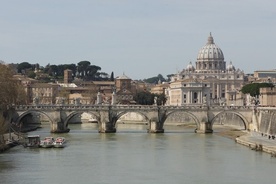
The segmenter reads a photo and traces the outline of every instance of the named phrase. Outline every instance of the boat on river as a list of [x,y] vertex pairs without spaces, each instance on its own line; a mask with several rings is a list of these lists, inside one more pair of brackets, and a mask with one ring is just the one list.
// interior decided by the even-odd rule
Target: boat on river
[[40,142],[40,147],[45,148],[49,148],[53,147],[53,144],[55,140],[53,137],[45,137],[43,141],[42,139]]
[[53,143],[53,147],[58,148],[63,148],[65,146],[66,142],[65,138],[63,137],[57,137]]
[[24,146],[29,147],[35,147],[36,148],[40,146],[40,136],[38,135],[30,135],[27,137],[27,141],[24,145]]

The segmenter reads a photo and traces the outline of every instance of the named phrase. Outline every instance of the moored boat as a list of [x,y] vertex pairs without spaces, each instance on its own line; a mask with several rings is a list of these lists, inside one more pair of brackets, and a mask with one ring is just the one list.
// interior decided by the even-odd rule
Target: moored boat
[[26,144],[24,144],[24,146],[29,147],[39,147],[40,145],[40,136],[38,135],[29,135],[27,138],[28,140]]
[[40,147],[47,148],[49,148],[53,147],[53,144],[55,140],[53,137],[45,137],[44,140],[40,141]]
[[64,137],[57,137],[53,143],[53,146],[56,148],[63,148],[65,145],[66,141]]

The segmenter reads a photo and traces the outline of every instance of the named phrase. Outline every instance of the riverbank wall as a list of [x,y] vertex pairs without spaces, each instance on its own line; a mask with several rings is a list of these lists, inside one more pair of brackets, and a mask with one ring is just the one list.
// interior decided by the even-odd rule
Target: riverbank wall
[[262,151],[270,154],[275,157],[276,155],[276,140],[272,140],[265,137],[261,137],[248,135],[246,135],[238,137],[234,140],[236,140],[236,142],[240,144],[248,147],[253,150],[258,151]]

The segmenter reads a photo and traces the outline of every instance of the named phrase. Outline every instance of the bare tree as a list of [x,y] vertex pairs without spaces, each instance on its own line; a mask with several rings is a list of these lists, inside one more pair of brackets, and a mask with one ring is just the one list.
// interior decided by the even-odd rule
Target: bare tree
[[18,104],[25,104],[26,102],[27,97],[23,87],[21,83],[13,78],[13,73],[11,69],[6,65],[0,64],[0,136],[7,130],[6,128],[5,121],[8,109],[13,105]]

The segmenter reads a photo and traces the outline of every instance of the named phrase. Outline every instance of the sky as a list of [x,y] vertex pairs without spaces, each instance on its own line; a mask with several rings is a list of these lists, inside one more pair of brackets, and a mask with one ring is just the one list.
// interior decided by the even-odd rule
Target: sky
[[92,65],[101,66],[101,71],[109,74],[113,71],[115,77],[125,74],[132,79],[144,79],[156,76],[160,74],[165,77],[170,74],[174,74],[186,68],[190,61],[195,65],[198,51],[207,43],[207,39],[211,31],[216,45],[222,49],[227,66],[232,61],[233,65],[247,73],[252,73],[257,70],[265,70],[276,69],[276,27],[276,0],[270,0],[23,0],[0,0],[0,59],[6,63],[16,63],[27,62],[44,66],[48,64],[76,64],[82,60],[90,61]]

